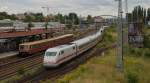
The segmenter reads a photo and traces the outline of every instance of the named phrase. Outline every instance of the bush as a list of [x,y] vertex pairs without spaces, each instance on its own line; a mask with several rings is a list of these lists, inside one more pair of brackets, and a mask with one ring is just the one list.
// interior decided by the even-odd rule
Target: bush
[[40,81],[40,83],[54,83],[50,81],[52,80],[46,80],[44,81]]
[[132,72],[128,72],[127,75],[127,82],[130,83],[138,83],[138,75],[137,74]]
[[150,49],[145,49],[144,56],[149,57],[150,57]]
[[58,83],[69,83],[69,80],[59,80]]
[[144,47],[149,48],[150,48],[150,40],[149,36],[145,36],[144,39]]
[[126,50],[127,50],[127,54],[130,55],[137,56],[135,57],[143,56],[143,55],[145,51],[143,48],[139,48],[127,47]]

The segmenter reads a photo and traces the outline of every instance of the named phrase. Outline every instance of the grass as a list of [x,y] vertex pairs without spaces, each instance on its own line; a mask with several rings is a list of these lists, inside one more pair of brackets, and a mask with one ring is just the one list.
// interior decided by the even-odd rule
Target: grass
[[24,70],[24,68],[19,68],[17,72],[17,75],[16,75],[4,80],[1,80],[0,83],[17,83],[17,81],[23,79],[23,78],[31,76],[35,74],[41,70],[42,66],[41,65],[37,67],[29,70],[27,71]]
[[59,83],[122,83],[124,82],[124,78],[123,74],[118,73],[116,70],[116,56],[115,58],[116,53],[115,49],[111,50],[108,51],[104,54],[108,56],[96,57],[95,57],[90,60],[85,64],[80,66],[80,67],[73,71],[69,74],[64,76],[65,77],[57,81]]
[[124,67],[124,73],[122,74],[117,72],[116,65],[116,49],[113,49],[106,52],[105,51],[105,56],[98,56],[93,58],[86,63],[87,64],[82,65],[78,68],[67,75],[66,75],[62,78],[57,81],[57,83],[150,83],[150,71],[149,73],[150,67],[150,60],[149,58],[141,57],[129,56],[125,56],[124,61],[125,66]]
[[[129,83],[150,83],[150,71],[149,73],[150,68],[150,64],[148,63],[150,63],[150,59],[148,59],[144,57],[138,57],[126,56],[125,59],[125,73],[126,81]],[[131,82],[129,81],[133,80],[134,78],[135,82]]]

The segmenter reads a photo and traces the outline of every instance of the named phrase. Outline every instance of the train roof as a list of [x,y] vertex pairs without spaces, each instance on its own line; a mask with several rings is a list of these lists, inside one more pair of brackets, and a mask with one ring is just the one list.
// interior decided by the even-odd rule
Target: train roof
[[70,43],[74,43],[78,45],[84,44],[86,42],[90,41],[90,36],[83,38],[72,42]]
[[51,48],[47,49],[46,53],[47,52],[58,51],[64,50],[68,48],[70,48],[70,46],[74,45],[72,44],[64,44],[66,45],[62,45]]
[[73,36],[73,34],[65,34],[67,35],[60,36],[53,38],[41,40],[30,42],[24,43],[19,45],[29,45],[42,43],[49,41],[51,41],[65,37],[69,36]]

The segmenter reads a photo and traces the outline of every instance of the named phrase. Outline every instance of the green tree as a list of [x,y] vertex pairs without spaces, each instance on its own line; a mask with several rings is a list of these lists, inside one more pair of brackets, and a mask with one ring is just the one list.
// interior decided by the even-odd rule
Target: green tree
[[88,23],[92,23],[93,21],[93,19],[91,15],[88,15],[87,17],[87,21]]
[[79,19],[76,13],[69,13],[69,19],[72,23],[77,24],[79,24]]
[[150,21],[150,8],[148,8],[147,11],[147,21]]
[[30,15],[25,15],[24,23],[25,22],[30,22],[34,21],[34,17]]
[[36,23],[37,22],[43,22],[44,21],[44,17],[42,13],[35,13],[34,15]]
[[[140,6],[136,6],[132,12],[131,14],[128,14],[129,22],[141,22],[145,24],[146,22],[146,16],[147,18],[146,13],[146,9],[144,9],[144,8]],[[147,10],[147,12],[148,12],[148,11]]]
[[143,12],[143,20],[144,24],[147,24],[146,19],[147,18],[146,13],[146,9],[144,9]]
[[9,14],[8,16],[7,12],[0,12],[0,20],[7,19],[9,19]]
[[15,14],[11,14],[13,15],[10,15],[10,19],[13,20],[17,20],[17,18]]
[[132,22],[132,14],[130,13],[127,14],[128,20],[128,22]]

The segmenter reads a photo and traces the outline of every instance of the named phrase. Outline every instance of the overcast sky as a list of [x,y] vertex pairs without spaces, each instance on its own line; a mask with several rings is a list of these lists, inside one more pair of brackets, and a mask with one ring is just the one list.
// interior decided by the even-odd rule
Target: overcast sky
[[[107,14],[112,15],[117,15],[117,2],[114,1],[116,0],[0,0],[0,11],[5,11],[11,13],[22,13],[27,11],[32,12],[40,12],[47,13],[44,11],[47,11],[41,8],[42,6],[46,6],[50,7],[50,9],[49,13],[53,13],[52,14],[60,12],[61,13],[66,14],[70,12],[74,12],[79,14],[80,15],[87,15],[89,14],[94,16]],[[131,11],[132,10],[134,6],[141,5],[146,8],[150,7],[150,0],[128,0],[129,2],[129,11]]]

